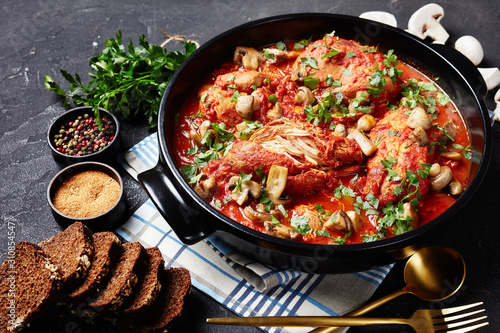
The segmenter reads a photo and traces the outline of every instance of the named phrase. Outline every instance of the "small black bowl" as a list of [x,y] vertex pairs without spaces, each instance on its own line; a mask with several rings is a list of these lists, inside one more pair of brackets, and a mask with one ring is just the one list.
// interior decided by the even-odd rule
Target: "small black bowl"
[[115,132],[114,137],[109,144],[99,151],[86,155],[78,156],[65,154],[57,150],[54,140],[55,135],[58,134],[62,126],[74,121],[80,116],[87,114],[93,116],[94,114],[91,106],[84,106],[71,109],[60,116],[52,123],[47,133],[47,138],[54,160],[61,166],[65,166],[87,161],[97,161],[105,163],[113,163],[121,148],[120,135],[120,125],[118,119],[111,113],[102,108],[99,109],[100,117],[105,119],[115,125]]
[[[77,221],[81,222],[94,232],[108,230],[113,230],[123,223],[123,216],[126,210],[126,203],[122,178],[116,170],[110,166],[99,162],[83,162],[68,166],[59,172],[51,181],[47,191],[47,198],[53,215],[57,222],[61,227],[65,228]],[[82,171],[92,170],[104,172],[119,183],[120,187],[120,195],[118,200],[114,206],[102,214],[86,218],[78,218],[69,216],[62,213],[54,207],[53,199],[57,190],[67,178]]]

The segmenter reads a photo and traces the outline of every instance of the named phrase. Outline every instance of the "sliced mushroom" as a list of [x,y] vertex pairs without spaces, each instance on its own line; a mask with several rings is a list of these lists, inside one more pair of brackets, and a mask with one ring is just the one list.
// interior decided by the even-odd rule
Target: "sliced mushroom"
[[199,132],[202,138],[204,136],[207,131],[211,128],[211,124],[210,120],[206,120],[204,121],[203,121],[199,128]]
[[450,138],[453,139],[455,138],[457,130],[457,128],[453,121],[449,120],[443,126],[443,132],[438,139],[438,141],[444,141]]
[[382,11],[367,11],[358,16],[362,18],[382,23],[395,27],[397,27],[397,21],[394,15],[390,13]]
[[195,142],[196,145],[200,147],[204,145],[201,143],[203,138],[196,130],[192,129],[188,132],[190,138]]
[[417,213],[412,203],[408,202],[407,202],[403,204],[403,209],[404,209],[403,213],[403,217],[407,218],[409,217],[410,219],[409,224],[414,228],[418,227],[419,222],[419,218]]
[[266,58],[267,61],[273,63],[277,63],[281,62],[287,58],[287,53],[286,51],[273,48],[272,49],[270,48],[271,49],[266,49],[266,52],[273,55],[273,57],[272,59]]
[[377,122],[375,118],[371,115],[369,114],[365,114],[358,119],[357,124],[357,129],[364,132],[370,131],[375,126]]
[[437,43],[444,44],[449,37],[449,35],[442,25],[438,22],[444,17],[444,9],[440,6],[434,3],[429,3],[413,13],[408,22],[408,31],[413,34],[423,39],[429,37]]
[[455,49],[465,55],[473,64],[477,66],[482,61],[484,56],[484,52],[480,42],[474,37],[469,35],[465,35],[467,36],[463,36],[456,40],[455,45]]
[[458,195],[462,194],[464,190],[463,186],[458,180],[454,179],[452,179],[449,184],[450,189],[450,193],[453,195]]
[[293,72],[290,78],[291,81],[300,81],[300,82],[304,81],[304,78],[307,77],[307,72],[306,67],[302,64],[301,64],[297,66],[297,67]]
[[309,88],[302,86],[300,87],[299,87],[294,99],[294,103],[298,105],[303,105],[301,104],[310,105],[314,103],[315,98],[313,94]]
[[277,102],[267,113],[267,117],[274,120],[280,119],[282,117],[282,113],[283,109],[282,108],[282,104],[279,102]]
[[336,136],[347,137],[347,130],[344,124],[337,124],[335,127],[333,134]]
[[348,215],[342,210],[336,210],[330,217],[324,225],[325,228],[332,230],[337,230],[345,232],[349,232],[352,228],[352,224]]
[[276,225],[271,222],[266,221],[268,222],[264,222],[264,226],[266,230],[267,234],[277,237],[285,239],[290,239],[295,240],[301,235],[295,231],[291,228],[283,225]]
[[427,135],[426,132],[423,127],[417,127],[417,128],[413,130],[409,137],[412,141],[416,143],[421,147],[427,146],[429,144],[429,140]]
[[413,109],[408,118],[406,123],[409,128],[415,129],[419,127],[421,127],[425,130],[430,129],[432,126],[432,122],[424,108],[418,106]]
[[257,210],[249,206],[246,206],[243,211],[244,215],[249,219],[255,222],[263,223],[267,221],[271,221],[273,216],[275,217],[277,216],[276,212],[274,215],[269,212],[264,211],[266,210],[261,211],[257,209]]
[[248,119],[252,116],[253,112],[257,109],[254,104],[255,100],[254,96],[250,95],[243,95],[238,97],[236,102],[235,109],[238,114],[239,115],[243,118]]
[[288,168],[275,165],[272,165],[269,172],[266,184],[266,189],[269,197],[273,203],[277,204],[285,188],[288,174]]
[[354,129],[348,134],[347,138],[351,139],[357,142],[360,147],[362,151],[366,156],[370,156],[374,154],[376,152],[377,148],[365,134],[356,129]]
[[255,199],[259,197],[261,189],[259,184],[255,181],[249,180],[241,182],[241,187],[236,185],[241,181],[241,177],[237,176],[233,176],[229,181],[228,186],[232,191],[231,198],[239,204],[240,206],[248,200],[250,196]]
[[435,176],[431,176],[430,178],[430,182],[431,188],[435,191],[439,191],[446,187],[449,184],[453,177],[451,169],[447,166],[440,166],[440,168],[439,173]]
[[[348,108],[351,113],[355,113],[359,112],[368,113],[368,114],[373,112],[375,107],[375,103],[366,97],[368,94],[364,91],[358,91],[355,98],[349,101],[349,103]],[[364,110],[368,107],[369,111]],[[359,111],[362,110],[364,111]]]
[[420,101],[415,101],[414,99],[410,99],[406,97],[402,97],[400,100],[400,104],[402,107],[406,107],[411,108],[412,104],[415,104],[415,106],[419,106],[423,108],[424,108],[425,104]]
[[346,214],[349,218],[351,223],[351,230],[353,230],[356,232],[361,228],[362,224],[363,223],[361,218],[357,212],[353,211],[347,211]]
[[431,177],[435,177],[440,173],[441,167],[438,163],[433,163],[435,164],[432,164],[429,170],[429,176]]
[[462,155],[460,152],[454,151],[445,151],[441,153],[442,156],[446,158],[454,161],[458,161],[462,159]]
[[248,70],[257,70],[262,62],[263,60],[262,55],[256,49],[249,47],[237,47],[235,51],[233,59],[235,63],[243,67]]
[[217,184],[214,177],[210,177],[202,181],[194,186],[194,189],[197,194],[205,200],[209,199],[212,195],[213,190],[215,189]]

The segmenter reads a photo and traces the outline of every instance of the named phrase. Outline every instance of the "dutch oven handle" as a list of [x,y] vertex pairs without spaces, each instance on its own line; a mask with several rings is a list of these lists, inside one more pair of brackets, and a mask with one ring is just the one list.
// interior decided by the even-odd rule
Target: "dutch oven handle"
[[465,79],[471,86],[475,92],[480,98],[484,98],[488,91],[484,80],[477,68],[468,58],[458,51],[452,47],[446,45],[438,44],[430,44],[433,49],[437,52],[450,61],[451,65],[457,68],[460,73],[462,74]]
[[169,169],[164,167],[161,158],[155,167],[139,174],[138,179],[140,183],[147,193],[161,214],[166,220],[181,241],[186,244],[193,244],[207,237],[216,230],[216,223],[215,218],[186,193],[182,187],[170,179],[175,179],[173,174]]

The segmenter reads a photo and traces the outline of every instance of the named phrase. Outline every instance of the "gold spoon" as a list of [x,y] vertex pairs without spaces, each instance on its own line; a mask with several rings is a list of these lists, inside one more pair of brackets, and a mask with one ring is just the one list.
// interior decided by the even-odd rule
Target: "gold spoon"
[[[451,248],[443,246],[430,246],[422,249],[413,254],[408,260],[404,269],[404,277],[406,286],[379,299],[361,307],[344,315],[349,316],[360,316],[374,309],[399,296],[406,294],[412,294],[425,301],[440,301],[450,297],[458,291],[464,282],[466,273],[465,263],[461,255],[455,250]],[[340,327],[325,327],[312,330],[310,333],[330,333],[336,331]]]

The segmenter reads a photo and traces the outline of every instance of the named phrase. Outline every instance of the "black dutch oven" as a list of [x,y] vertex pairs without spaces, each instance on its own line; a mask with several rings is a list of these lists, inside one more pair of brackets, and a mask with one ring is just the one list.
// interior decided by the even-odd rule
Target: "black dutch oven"
[[[215,237],[247,256],[279,268],[287,268],[316,273],[330,273],[351,272],[367,269],[406,257],[438,235],[440,230],[461,209],[476,191],[486,172],[492,149],[491,128],[488,112],[483,100],[486,93],[485,83],[474,65],[456,50],[443,45],[430,44],[399,29],[355,17],[331,14],[315,14],[310,13],[271,17],[248,23],[225,32],[204,44],[190,56],[176,72],[166,89],[159,109],[158,132],[160,158],[156,167],[139,175],[139,181],[182,242],[192,244],[209,237]],[[405,234],[374,242],[348,245],[321,245],[301,243],[278,238],[252,230],[223,215],[200,198],[183,178],[173,159],[175,117],[186,98],[203,78],[225,61],[231,61],[236,46],[263,47],[284,40],[318,39],[333,31],[342,38],[355,40],[364,45],[377,45],[383,53],[393,48],[399,59],[412,64],[428,75],[439,79],[439,84],[451,97],[459,107],[470,130],[473,151],[471,179],[464,192],[453,206],[433,220]]]

